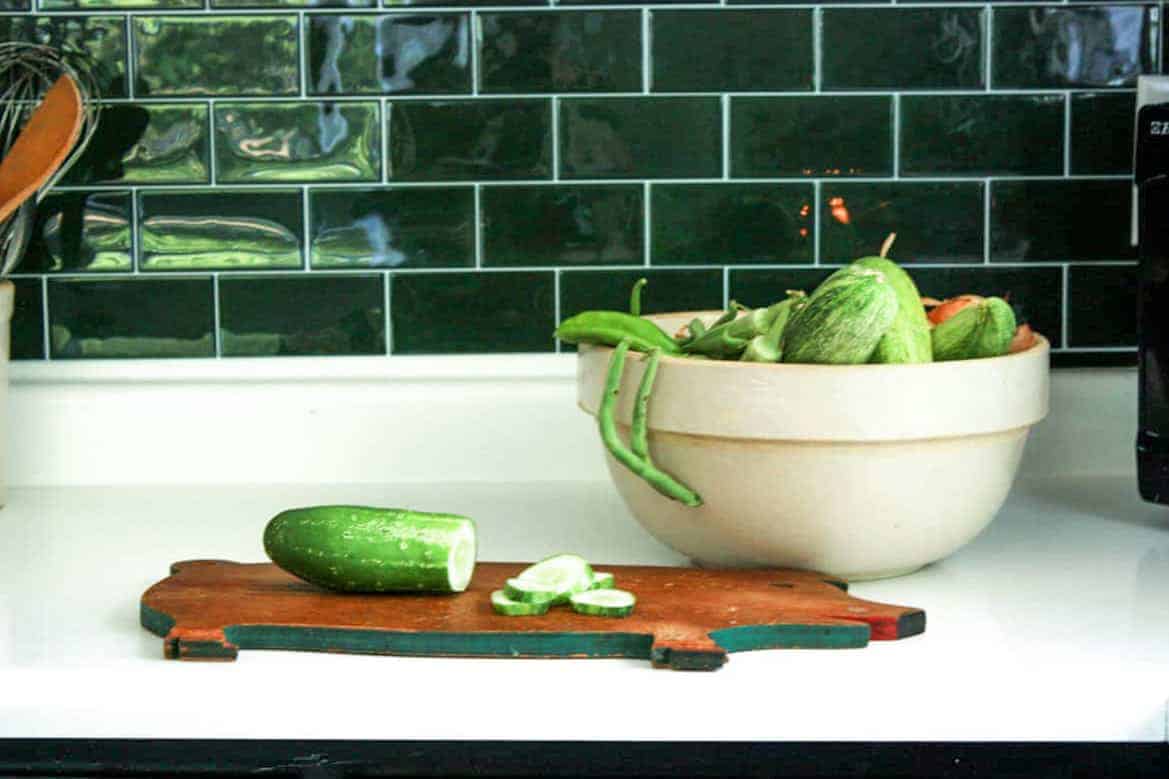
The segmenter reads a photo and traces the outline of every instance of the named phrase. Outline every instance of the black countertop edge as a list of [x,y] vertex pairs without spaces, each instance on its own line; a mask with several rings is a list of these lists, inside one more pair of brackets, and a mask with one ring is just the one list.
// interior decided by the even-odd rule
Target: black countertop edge
[[398,776],[642,776],[884,776],[929,777],[1159,777],[1169,776],[1169,743],[942,742],[641,742],[210,740],[65,739],[0,739],[0,777],[287,776],[308,779]]

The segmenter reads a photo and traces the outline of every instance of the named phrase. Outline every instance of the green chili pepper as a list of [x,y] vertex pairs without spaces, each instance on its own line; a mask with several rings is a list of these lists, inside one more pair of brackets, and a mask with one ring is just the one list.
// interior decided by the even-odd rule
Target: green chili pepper
[[585,311],[567,319],[556,329],[554,336],[567,343],[585,343],[615,346],[627,339],[632,349],[646,353],[656,348],[672,355],[680,353],[680,348],[674,340],[652,321],[623,312],[615,311]]
[[702,498],[694,491],[655,466],[649,456],[647,444],[647,409],[649,397],[661,352],[655,349],[650,351],[645,375],[639,387],[635,405],[630,439],[633,450],[626,446],[618,434],[614,418],[615,403],[620,386],[626,356],[630,346],[630,341],[621,341],[616,347],[610,360],[601,402],[598,412],[598,423],[603,443],[616,460],[640,477],[661,494],[692,507],[703,505]]

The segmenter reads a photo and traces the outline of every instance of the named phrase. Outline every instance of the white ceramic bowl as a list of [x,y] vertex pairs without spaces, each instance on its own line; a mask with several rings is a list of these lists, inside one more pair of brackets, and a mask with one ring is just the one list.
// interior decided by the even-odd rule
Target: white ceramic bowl
[[[953,553],[986,527],[1004,502],[1017,470],[1030,427],[1047,415],[1049,346],[1043,338],[1027,351],[998,358],[913,365],[834,366],[706,361],[663,357],[648,411],[649,449],[656,464],[697,491],[705,504],[695,509],[663,497],[606,453],[612,479],[635,518],[659,540],[706,567],[774,566],[816,570],[854,581],[902,575]],[[582,345],[578,359],[578,401],[583,410],[596,416],[612,348]],[[634,395],[645,366],[638,354],[629,353],[615,415],[622,435],[628,436]],[[650,316],[670,334],[697,315],[711,318],[719,312],[685,312]]]

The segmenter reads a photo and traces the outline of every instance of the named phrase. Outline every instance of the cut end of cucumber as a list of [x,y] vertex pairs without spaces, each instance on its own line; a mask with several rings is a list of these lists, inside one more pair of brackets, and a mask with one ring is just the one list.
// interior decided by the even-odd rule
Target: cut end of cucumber
[[453,538],[447,561],[447,570],[449,587],[452,592],[461,592],[466,590],[471,580],[476,562],[477,552],[477,541],[475,527],[473,522],[468,518]]
[[521,581],[542,585],[557,591],[556,603],[566,603],[572,594],[588,590],[593,580],[593,572],[588,562],[579,555],[565,553],[552,556],[536,563],[523,570],[516,578]]
[[615,589],[599,589],[575,594],[570,599],[573,609],[579,613],[596,616],[617,617],[623,617],[629,615],[635,606],[636,600],[634,595],[626,591]]
[[492,591],[490,598],[492,607],[496,613],[506,616],[521,616],[544,615],[549,609],[551,603],[547,601],[535,603],[525,602],[510,599],[503,590]]
[[594,571],[590,590],[611,589],[615,588],[615,578],[613,574],[608,572],[600,572]]

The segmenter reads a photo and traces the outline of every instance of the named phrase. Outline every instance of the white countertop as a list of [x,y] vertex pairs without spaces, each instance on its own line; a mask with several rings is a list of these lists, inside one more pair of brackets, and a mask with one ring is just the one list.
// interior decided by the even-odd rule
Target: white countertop
[[13,489],[0,518],[0,737],[417,739],[818,740],[1166,740],[1169,697],[1169,509],[1140,503],[1131,477],[1093,477],[1020,481],[1002,513],[985,533],[953,557],[908,577],[852,585],[857,597],[925,608],[929,618],[922,636],[852,650],[779,650],[737,654],[717,673],[655,671],[645,660],[436,659],[243,650],[235,663],[192,663],[163,660],[161,639],[138,625],[138,598],[176,560],[199,557],[262,561],[261,530],[272,514],[293,504],[357,502],[469,513],[478,520],[481,560],[531,560],[555,551],[574,550],[599,563],[684,564],[684,560],[641,532],[607,482],[490,483],[320,486],[54,487]]

